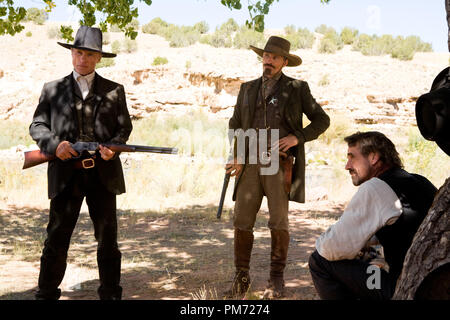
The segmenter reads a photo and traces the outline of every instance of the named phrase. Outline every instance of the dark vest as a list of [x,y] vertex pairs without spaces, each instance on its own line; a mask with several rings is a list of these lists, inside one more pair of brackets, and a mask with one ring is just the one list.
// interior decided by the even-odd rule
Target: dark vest
[[76,82],[77,81],[73,81],[74,99],[78,122],[78,141],[83,141],[90,142],[95,141],[94,128],[94,118],[93,109],[94,111],[93,102],[94,102],[92,90],[93,86],[84,100],[82,98],[82,94]]
[[400,201],[402,206],[402,213],[394,224],[385,226],[376,232],[376,236],[383,247],[386,262],[389,264],[389,273],[393,281],[396,281],[400,275],[407,251],[411,245],[414,236],[432,204],[435,195],[437,191],[436,187],[428,180],[423,176],[416,174],[411,174],[402,169],[394,168],[382,173],[378,178],[384,181],[393,189]]

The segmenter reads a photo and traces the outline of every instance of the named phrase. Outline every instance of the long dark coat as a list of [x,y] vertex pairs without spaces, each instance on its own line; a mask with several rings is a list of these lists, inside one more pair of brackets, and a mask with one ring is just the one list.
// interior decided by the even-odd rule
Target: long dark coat
[[[307,82],[294,79],[282,74],[280,81],[280,86],[279,105],[281,117],[287,127],[288,131],[298,138],[299,144],[295,147],[291,148],[295,159],[293,171],[291,191],[290,190],[289,200],[302,203],[305,201],[305,158],[304,143],[315,139],[329,127],[330,121],[329,117],[311,95]],[[256,107],[257,98],[263,77],[247,82],[241,85],[233,115],[229,122],[229,129],[240,129],[246,130],[251,128]],[[308,126],[303,127],[303,115],[304,113],[311,122]],[[233,200],[235,200],[237,187],[239,182],[239,177],[235,181],[235,186],[233,196]]]
[[[74,81],[72,73],[66,77],[45,84],[42,91],[37,108],[34,114],[29,130],[31,137],[35,140],[41,151],[55,156],[56,149],[60,142],[66,140],[73,143],[78,140],[78,121],[73,89]],[[124,89],[122,85],[103,78],[96,73],[93,84],[94,135],[97,142],[110,143],[125,143],[128,139],[132,129],[130,117],[127,109]],[[125,193],[125,185],[121,162],[117,156],[109,161],[104,161],[100,158],[96,163],[100,179],[107,190],[115,194]],[[71,161],[62,161],[58,158],[48,163],[48,195],[51,199],[61,192],[71,179],[75,170]]]

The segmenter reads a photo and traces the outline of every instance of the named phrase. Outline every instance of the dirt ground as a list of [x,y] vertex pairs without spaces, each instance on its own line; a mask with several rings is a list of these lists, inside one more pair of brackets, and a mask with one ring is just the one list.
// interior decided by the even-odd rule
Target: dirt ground
[[[217,206],[196,206],[186,208],[155,212],[118,211],[119,229],[119,244],[122,255],[122,269],[121,284],[123,288],[123,299],[144,300],[196,299],[201,300],[224,299],[224,293],[230,286],[234,271],[233,264],[233,244],[232,209],[226,207],[221,220],[216,219]],[[0,210],[0,272],[0,300],[14,299],[19,300],[34,299],[39,271],[39,263],[49,211],[45,208],[16,207],[1,205]],[[292,206],[290,212],[290,248],[285,276],[286,284],[286,300],[305,300],[318,299],[310,277],[307,261],[314,248],[315,239],[342,214],[344,204],[321,201]],[[65,278],[60,286],[63,300],[97,300],[98,274],[96,263],[96,243],[93,233],[93,227],[87,212],[82,211],[72,238]],[[258,216],[255,228],[255,240],[251,263],[252,287],[246,299],[261,299],[269,275],[270,233],[267,227],[268,213],[264,207]]]

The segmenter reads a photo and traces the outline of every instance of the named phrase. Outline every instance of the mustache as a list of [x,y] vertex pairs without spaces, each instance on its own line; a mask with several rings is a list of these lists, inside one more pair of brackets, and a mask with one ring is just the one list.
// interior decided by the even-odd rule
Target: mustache
[[262,66],[266,67],[270,67],[275,68],[273,65],[269,64],[265,64]]

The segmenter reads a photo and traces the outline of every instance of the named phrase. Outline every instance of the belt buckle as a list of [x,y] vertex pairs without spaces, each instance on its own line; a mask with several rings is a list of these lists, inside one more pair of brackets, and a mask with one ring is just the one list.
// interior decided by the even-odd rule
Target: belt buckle
[[81,160],[82,167],[85,169],[89,169],[94,167],[95,166],[95,162],[92,158],[89,158]]

